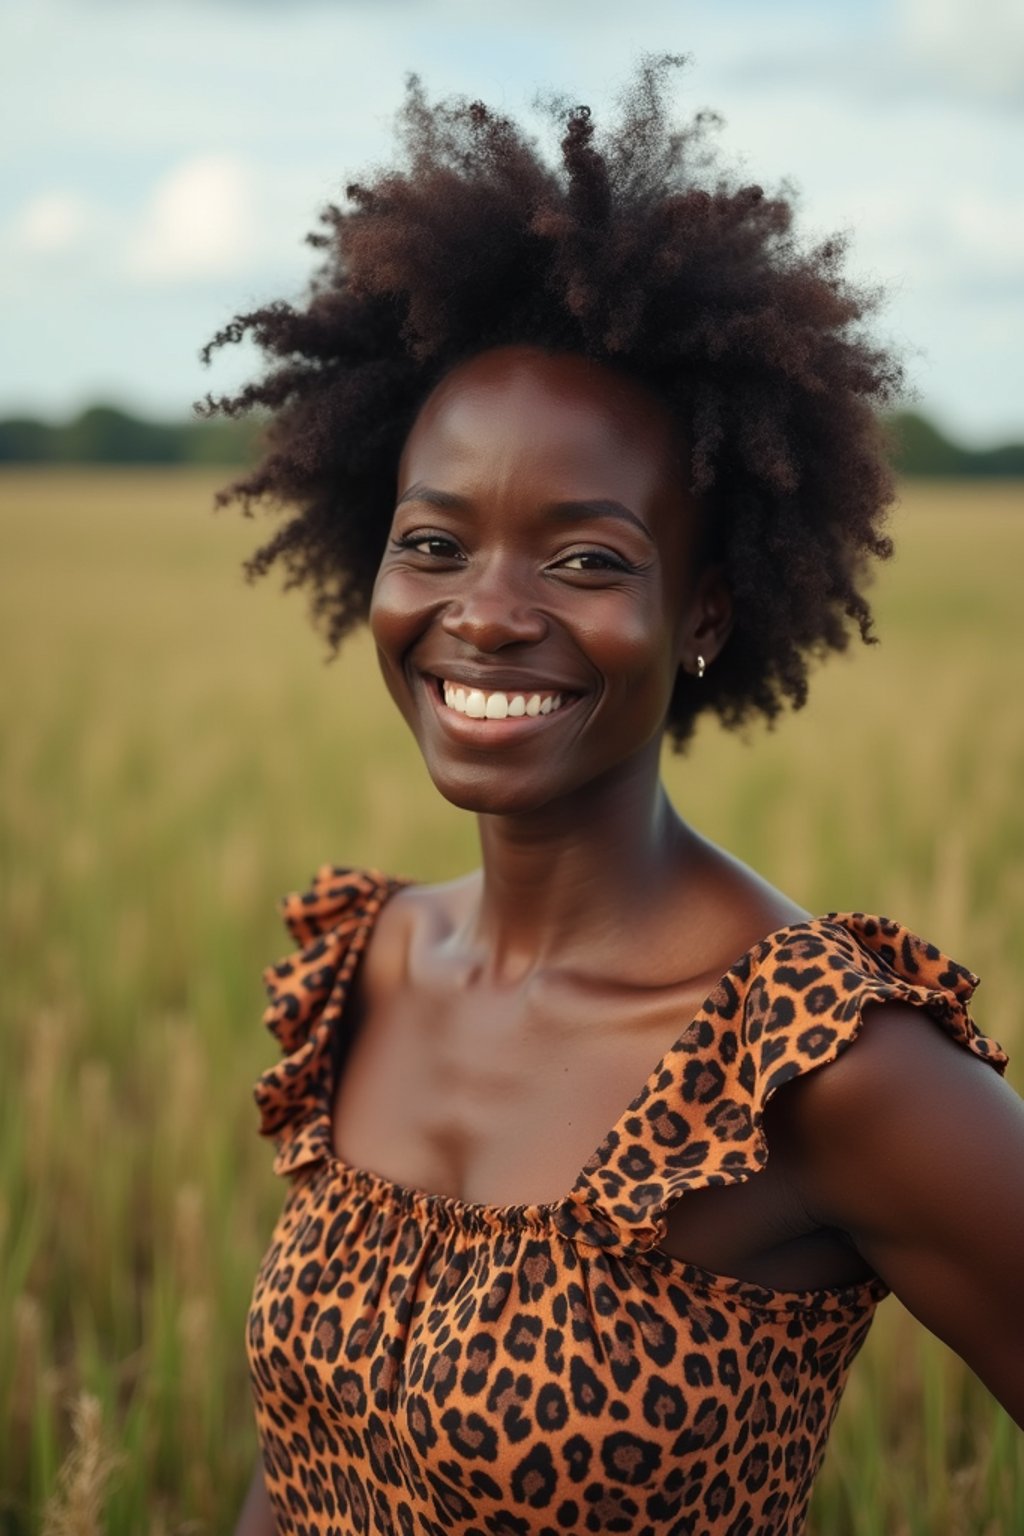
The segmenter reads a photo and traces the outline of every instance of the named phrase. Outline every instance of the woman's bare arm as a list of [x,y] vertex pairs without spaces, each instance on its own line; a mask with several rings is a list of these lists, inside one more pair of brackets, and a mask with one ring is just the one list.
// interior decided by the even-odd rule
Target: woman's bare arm
[[266,1488],[261,1461],[257,1463],[233,1536],[277,1536],[276,1520]]
[[860,1037],[839,1059],[780,1088],[765,1124],[773,1152],[773,1133],[809,1214],[820,1224],[842,1228],[906,1307],[969,1365],[1019,1425],[1024,1423],[1024,1102],[992,1068],[956,1044],[938,1024],[911,1004],[883,1003],[866,1008]]

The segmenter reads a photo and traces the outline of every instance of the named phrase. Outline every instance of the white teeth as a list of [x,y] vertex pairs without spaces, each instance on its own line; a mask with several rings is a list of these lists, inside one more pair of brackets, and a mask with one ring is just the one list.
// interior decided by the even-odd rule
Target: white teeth
[[557,693],[527,695],[502,691],[485,692],[479,689],[467,689],[446,681],[442,681],[443,697],[448,707],[471,718],[496,720],[549,714],[560,708],[564,697]]

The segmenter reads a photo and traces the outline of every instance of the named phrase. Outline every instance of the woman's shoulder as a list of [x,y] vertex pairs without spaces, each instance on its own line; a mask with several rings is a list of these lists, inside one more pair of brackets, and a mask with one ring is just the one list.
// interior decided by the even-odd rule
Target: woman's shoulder
[[1022,1245],[1012,1246],[1024,1209],[1024,1106],[1004,1076],[1008,1058],[998,1042],[980,1030],[968,1007],[980,978],[895,918],[848,912],[832,914],[820,924],[836,967],[825,980],[836,988],[841,1049],[826,1049],[827,1071],[803,1069],[766,1104],[763,1126],[768,1145],[802,1208],[818,1226],[842,1230],[903,1303],[966,1359],[998,1395],[1005,1372],[991,1341],[974,1326],[989,1309],[974,1306],[980,1293],[997,1307],[1005,1294],[1006,1318],[1017,1318]]
[[690,830],[686,855],[679,865],[678,894],[669,919],[674,932],[687,934],[689,968],[710,980],[725,973],[729,966],[790,926],[814,920],[810,911],[735,855]]
[[379,870],[324,866],[319,887],[335,921],[351,914],[364,931],[356,988],[362,1008],[372,996],[388,996],[407,979],[423,950],[443,945],[466,911],[479,885],[479,872],[436,883],[426,883],[405,875],[385,874]]
[[[705,844],[702,852],[711,912],[730,913],[709,976],[719,969],[723,979],[712,995],[712,1013],[721,1031],[733,1030],[749,1055],[754,1094],[769,1121],[781,1119],[779,1106],[770,1103],[780,1088],[800,1078],[800,1108],[807,1130],[828,1139],[834,1118],[854,1125],[911,1092],[918,1072],[934,1071],[933,1082],[955,1081],[976,1073],[981,1063],[1003,1074],[1008,1060],[1000,1044],[980,1029],[969,1008],[981,979],[966,965],[898,919],[866,911],[831,910],[817,916],[721,850]],[[739,958],[727,969],[721,959],[731,951]]]
[[989,1115],[1013,1093],[1002,1079],[1009,1059],[1000,1044],[980,1028],[970,1009],[981,977],[899,919],[861,911],[833,911],[780,935],[759,958],[756,983],[746,998],[747,1031],[762,1039],[779,1026],[779,1054],[766,1082],[764,1126],[774,1154],[800,1169],[809,1208],[837,1224],[898,1174],[909,1178],[914,1168],[925,1183],[940,1171],[942,1147],[953,1148],[969,1123],[980,1138]]

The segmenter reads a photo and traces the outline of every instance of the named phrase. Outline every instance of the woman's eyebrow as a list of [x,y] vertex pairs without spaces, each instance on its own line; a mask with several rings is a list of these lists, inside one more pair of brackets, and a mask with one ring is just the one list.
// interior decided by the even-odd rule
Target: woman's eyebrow
[[436,489],[417,483],[407,489],[398,499],[396,507],[410,501],[424,502],[442,509],[461,510],[469,507],[470,503],[468,499],[457,494]]
[[654,542],[651,532],[638,515],[618,501],[606,499],[558,501],[546,507],[545,512],[554,518],[568,520],[608,518],[627,523],[633,526],[650,542]]
[[[558,521],[574,521],[607,518],[627,523],[636,528],[650,543],[654,542],[650,531],[637,514],[620,502],[610,499],[559,500],[542,508],[545,515]],[[418,483],[407,489],[398,499],[396,508],[410,501],[422,502],[446,510],[467,510],[472,504],[469,498]]]

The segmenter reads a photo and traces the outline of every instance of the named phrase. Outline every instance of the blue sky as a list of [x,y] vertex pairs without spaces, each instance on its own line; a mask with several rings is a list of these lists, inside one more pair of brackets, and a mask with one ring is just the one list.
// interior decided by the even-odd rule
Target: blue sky
[[0,292],[5,312],[0,413],[30,412],[56,418],[100,398],[161,417],[182,417],[205,389],[230,389],[255,361],[239,348],[203,370],[197,349],[232,313],[271,297],[300,297],[315,257],[302,241],[320,206],[367,166],[390,157],[392,120],[408,69],[419,71],[430,94],[477,95],[529,122],[535,92],[555,88],[598,109],[610,105],[642,50],[683,52],[693,59],[674,87],[680,116],[711,106],[727,120],[718,142],[728,165],[772,189],[786,178],[798,188],[801,225],[810,236],[849,230],[851,275],[884,285],[889,297],[875,328],[903,350],[920,406],[969,443],[1024,436],[1024,153],[1024,9],[1010,0],[833,0],[514,0],[31,0],[1,0],[0,94],[5,115],[0,192]]

